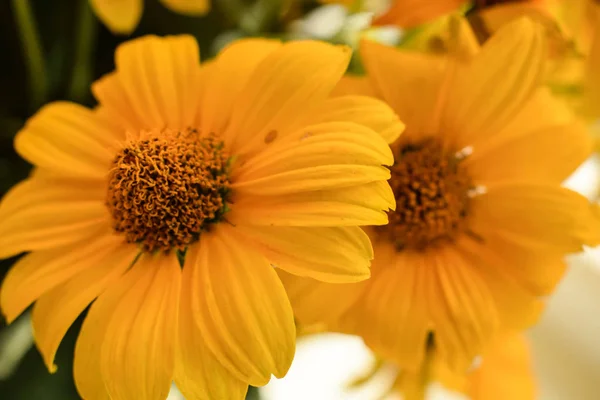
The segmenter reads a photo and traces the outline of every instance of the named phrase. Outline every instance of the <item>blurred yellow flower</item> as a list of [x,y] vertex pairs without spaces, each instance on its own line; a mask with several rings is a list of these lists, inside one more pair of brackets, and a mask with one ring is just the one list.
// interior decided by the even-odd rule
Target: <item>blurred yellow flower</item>
[[392,4],[388,11],[376,18],[373,23],[375,25],[396,25],[405,28],[413,28],[419,25],[433,21],[437,18],[455,11],[466,4],[468,0],[430,0],[426,1],[420,0],[392,0]]
[[376,255],[370,280],[352,285],[331,285],[281,274],[299,322],[305,324],[328,321],[330,329],[362,336],[367,344],[384,357],[397,359],[402,367],[415,371],[424,360],[426,338],[433,333],[436,353],[451,371],[464,372],[499,329],[521,329],[535,323],[541,310],[543,297],[551,293],[565,270],[563,255],[580,251],[583,243],[597,244],[600,236],[594,209],[584,197],[560,185],[591,152],[591,140],[581,123],[572,117],[568,109],[540,87],[546,47],[540,26],[522,18],[497,32],[475,56],[444,59],[421,53],[403,51],[364,40],[360,49],[368,77],[343,81],[339,92],[372,94],[387,101],[408,126],[406,132],[391,145],[396,159],[390,181],[397,203],[388,226],[369,229]]
[[404,128],[392,110],[378,99],[356,96],[328,98],[349,64],[350,49],[312,41],[287,43],[259,39],[236,42],[201,69],[197,44],[191,36],[160,38],[149,36],[123,44],[116,52],[116,71],[96,82],[92,88],[100,106],[95,111],[66,101],[49,104],[30,119],[14,140],[17,152],[36,167],[32,176],[11,190],[0,203],[0,257],[7,258],[29,250],[7,274],[0,292],[0,306],[9,323],[35,301],[32,315],[35,340],[49,369],[54,372],[54,354],[68,327],[93,300],[75,348],[74,373],[78,390],[85,399],[165,399],[173,379],[187,399],[243,399],[248,384],[259,386],[286,374],[294,354],[296,334],[291,306],[273,264],[292,273],[330,282],[354,282],[368,278],[373,247],[359,225],[385,224],[394,200],[388,182],[393,156],[387,142],[397,137]]
[[598,7],[593,0],[529,0],[484,4],[476,7],[470,18],[480,40],[484,40],[491,34],[514,19],[526,16],[540,23],[544,28],[548,41],[549,46],[547,72],[547,81],[556,90],[560,92],[571,92],[574,86],[581,85],[584,71],[585,61],[588,54],[595,24],[594,19],[594,9]]
[[[90,4],[96,15],[113,33],[120,34],[131,34],[137,26],[141,18],[143,11],[143,0],[90,0]],[[201,15],[207,13],[210,7],[210,0],[160,0],[163,5],[170,10],[179,13],[191,15]]]
[[[472,371],[462,375],[456,375],[444,369],[444,365],[437,362],[435,354],[430,354],[425,364],[417,371],[406,371],[396,367],[395,376],[390,386],[385,389],[382,398],[395,394],[400,394],[404,400],[425,400],[429,386],[434,383],[439,383],[449,390],[467,395],[472,400],[532,400],[536,398],[536,386],[533,374],[528,342],[522,334],[512,332],[502,334],[492,341],[490,345],[481,356],[477,366],[473,367]],[[371,370],[364,376],[357,379],[352,383],[352,387],[359,387],[368,383],[385,368],[395,366],[394,360],[378,359]]]

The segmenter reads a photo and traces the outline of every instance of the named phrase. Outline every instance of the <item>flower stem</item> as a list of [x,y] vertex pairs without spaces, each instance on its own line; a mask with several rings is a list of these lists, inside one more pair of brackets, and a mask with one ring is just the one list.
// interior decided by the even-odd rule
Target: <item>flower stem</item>
[[19,31],[24,51],[26,65],[29,77],[30,93],[30,103],[32,110],[35,110],[45,103],[47,97],[48,85],[44,61],[43,52],[39,36],[29,0],[12,0],[12,6],[17,27]]
[[79,102],[85,102],[89,94],[89,86],[92,79],[92,55],[97,33],[97,24],[88,1],[81,1],[76,37],[75,52],[72,73],[72,77],[68,89],[67,95],[69,99]]

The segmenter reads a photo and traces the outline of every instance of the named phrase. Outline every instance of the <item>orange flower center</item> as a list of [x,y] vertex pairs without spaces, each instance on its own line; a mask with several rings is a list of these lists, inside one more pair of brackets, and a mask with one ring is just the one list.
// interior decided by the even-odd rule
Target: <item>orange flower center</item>
[[389,225],[380,228],[387,234],[400,250],[407,248],[421,250],[442,240],[451,240],[466,227],[465,219],[469,209],[469,193],[472,188],[472,183],[464,168],[460,164],[460,157],[444,150],[440,143],[433,139],[427,139],[418,143],[404,146],[396,153],[396,162],[391,169],[392,175],[390,183],[396,198],[396,211],[389,213]]
[[224,145],[213,136],[200,138],[195,130],[184,132],[163,131],[158,134],[151,133],[136,141],[131,142],[116,155],[110,172],[106,204],[113,218],[113,228],[124,235],[130,243],[139,243],[145,251],[182,249],[199,238],[200,233],[213,223],[220,221],[227,210],[226,202],[229,191],[229,159],[224,150]]

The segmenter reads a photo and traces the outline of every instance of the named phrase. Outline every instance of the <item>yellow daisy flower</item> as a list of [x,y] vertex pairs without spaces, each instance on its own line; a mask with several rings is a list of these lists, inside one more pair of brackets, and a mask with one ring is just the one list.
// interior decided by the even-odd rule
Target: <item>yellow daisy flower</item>
[[347,79],[339,92],[372,94],[385,100],[407,124],[407,130],[392,146],[395,160],[390,181],[397,203],[388,226],[370,229],[375,251],[371,280],[353,285],[330,285],[281,273],[298,320],[305,325],[326,321],[331,329],[362,336],[367,344],[384,357],[397,359],[403,367],[414,370],[423,362],[427,337],[433,333],[436,352],[452,371],[465,371],[499,328],[520,329],[535,323],[542,306],[542,298],[552,292],[564,271],[563,255],[580,251],[583,243],[597,243],[600,235],[594,209],[584,197],[559,186],[591,152],[590,136],[562,103],[556,101],[540,87],[545,45],[540,27],[523,18],[503,28],[473,57],[444,59],[415,52],[406,52],[369,41],[362,42],[361,53],[368,77]]
[[354,282],[368,278],[372,249],[368,238],[358,225],[387,223],[386,210],[395,205],[388,181],[393,157],[386,141],[398,136],[403,127],[391,109],[379,100],[358,96],[327,98],[346,70],[351,54],[347,47],[307,41],[286,44],[265,40],[244,40],[231,45],[212,62],[200,69],[197,42],[190,36],[160,38],[150,36],[125,43],[116,51],[116,71],[94,83],[92,90],[100,105],[94,111],[66,101],[49,104],[32,117],[14,139],[17,152],[36,167],[32,176],[12,189],[0,203],[0,257],[7,258],[31,250],[11,268],[0,290],[0,306],[9,323],[35,301],[32,316],[36,343],[52,372],[55,352],[69,326],[94,299],[76,344],[74,364],[75,383],[84,399],[165,399],[173,379],[187,399],[242,399],[248,384],[259,386],[286,374],[295,351],[295,329],[292,308],[273,266],[327,282]]
[[[143,11],[143,0],[90,0],[90,4],[94,12],[106,27],[116,34],[130,34],[135,30],[141,18]],[[174,12],[190,15],[201,15],[207,13],[210,8],[210,0],[159,0],[165,7]]]

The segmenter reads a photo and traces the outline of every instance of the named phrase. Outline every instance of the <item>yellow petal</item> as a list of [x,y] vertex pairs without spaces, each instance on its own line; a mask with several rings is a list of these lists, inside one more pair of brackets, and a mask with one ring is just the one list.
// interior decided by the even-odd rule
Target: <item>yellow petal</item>
[[122,239],[109,232],[104,232],[92,236],[88,235],[81,238],[76,243],[50,250],[33,252],[23,257],[10,269],[3,282],[0,294],[0,302],[3,314],[9,322],[13,320],[40,296],[49,290],[99,262],[104,257],[112,250],[121,243]]
[[359,95],[373,97],[378,97],[377,93],[374,87],[368,78],[364,76],[345,75],[339,82],[333,91],[331,96],[338,96]]
[[143,264],[137,263],[120,279],[109,288],[92,304],[85,319],[76,343],[75,349],[73,369],[76,387],[82,398],[92,400],[111,400],[102,376],[100,364],[101,351],[108,325],[117,308],[128,295],[137,293],[149,287],[156,274],[156,269]]
[[352,122],[369,127],[374,131],[380,134],[387,143],[391,143],[395,141],[404,130],[404,124],[400,121],[395,113],[388,105],[381,101],[370,97],[354,95],[335,97],[326,101],[310,118],[311,123],[316,123],[346,121]]
[[173,255],[142,255],[134,267],[152,271],[153,279],[146,284],[137,284],[126,293],[113,311],[113,315],[107,323],[100,356],[100,369],[108,392],[112,399],[164,399],[169,394],[174,368],[174,351],[178,319],[181,271],[177,258]]
[[472,179],[480,184],[485,185],[514,181],[555,184],[559,185],[576,170],[592,153],[592,138],[581,122],[577,121],[567,125],[562,125],[545,128],[535,131],[483,151],[475,152],[465,160],[465,165],[469,172]]
[[[561,126],[573,125],[576,120],[575,116],[571,110],[562,102],[558,101],[548,88],[542,88],[535,91],[531,98],[522,105],[522,107],[500,131],[496,134],[478,142],[473,156],[464,161],[467,163],[489,153],[499,146],[502,146],[510,142],[539,131],[554,129]],[[545,118],[534,118],[531,116],[543,115]],[[575,137],[580,141],[581,137]]]
[[101,79],[93,85],[92,90],[102,107],[112,114],[120,116],[120,121],[126,121],[129,128],[135,128],[134,132],[143,129],[185,129],[193,125],[197,112],[200,69],[198,44],[192,36],[181,35],[162,38],[154,36],[147,36],[126,42],[117,48],[115,58],[117,71]]
[[322,104],[331,92],[345,72],[351,56],[351,49],[345,46],[337,46],[316,41],[293,41],[284,44],[277,50],[265,57],[257,66],[244,89],[240,93],[234,106],[229,126],[225,135],[232,138],[231,148],[234,153],[258,152],[268,145],[263,139],[272,131],[277,131],[280,138],[299,129],[299,124],[309,112]]
[[[248,83],[257,66],[269,55],[281,47],[281,42],[276,40],[258,39],[243,39],[228,45],[211,63],[203,65],[202,90],[197,124],[202,132],[225,133],[225,129],[233,111],[234,104]],[[227,144],[240,132],[228,131],[228,135],[224,137]]]
[[270,196],[284,195],[322,190],[332,190],[338,188],[352,187],[376,181],[385,181],[391,177],[389,170],[381,166],[357,165],[325,165],[299,169],[292,171],[275,174],[261,178],[232,184],[231,186],[237,195],[252,194]]
[[264,256],[253,250],[249,243],[242,243],[232,227],[221,224],[214,230],[203,235],[199,246],[190,250],[186,263],[186,268],[192,268],[192,292],[194,296],[192,307],[201,331],[211,351],[224,366],[239,379],[254,386],[266,385],[272,375],[283,377],[289,368],[295,352],[295,329],[292,310],[282,284],[273,268]]
[[441,125],[453,138],[455,149],[471,145],[475,147],[481,143],[492,139],[516,114],[539,86],[541,80],[545,57],[545,44],[542,28],[528,20],[523,18],[509,24],[492,37],[482,48],[478,55],[467,65],[459,69],[449,87]]
[[[102,247],[100,252],[90,254],[84,261],[86,268],[68,280],[42,295],[35,304],[32,315],[32,319],[35,342],[41,353],[48,368],[51,372],[55,372],[54,358],[60,342],[73,322],[97,296],[113,283],[117,281],[126,270],[132,265],[139,250],[135,245],[126,244],[116,240]],[[36,273],[40,273],[41,265],[36,265]],[[67,254],[68,250],[62,249]]]
[[403,28],[411,28],[424,23],[430,22],[443,15],[458,9],[467,2],[464,0],[430,0],[426,1],[418,0],[397,0],[392,3],[391,8],[385,13],[374,20],[373,25],[396,25]]
[[494,300],[481,275],[476,266],[470,264],[468,260],[451,247],[438,248],[430,266],[432,278],[428,280],[427,301],[434,327],[434,332],[436,351],[451,370],[459,372],[466,372],[471,365],[474,359],[489,342],[499,327],[499,319]]
[[597,230],[597,222],[593,214],[593,208],[585,197],[567,189],[552,185],[517,183],[506,183],[488,187],[487,193],[472,199],[473,219],[473,231],[485,238],[490,233],[510,237],[517,243],[520,239],[523,244],[539,249],[546,249],[551,252],[563,254],[580,251],[583,244],[593,245],[597,243],[600,232],[592,233]]
[[[522,280],[523,272],[514,271],[519,270],[536,268],[534,264],[528,264],[523,267],[508,260],[499,253],[495,253],[490,247],[494,247],[490,242],[483,243],[466,236],[457,240],[457,245],[470,260],[473,265],[478,265],[480,273],[492,295],[498,311],[499,318],[504,329],[514,329],[523,330],[533,325],[539,318],[543,309],[543,303],[536,292],[529,289],[527,283]],[[546,263],[542,261],[537,267],[544,276],[557,276],[551,269],[552,262]],[[560,268],[558,278],[562,275],[564,268]],[[521,260],[527,262],[532,260]]]
[[385,225],[388,221],[386,210],[395,208],[395,199],[392,191],[387,181],[379,181],[359,186],[339,189],[300,193],[282,196],[265,196],[245,195],[236,200],[231,206],[231,210],[227,215],[227,220],[237,225],[294,226],[319,226],[323,227],[338,226],[352,226]]
[[418,140],[420,135],[431,134],[426,127],[433,123],[434,111],[443,76],[444,65],[441,59],[433,56],[408,51],[404,51],[366,40],[362,40],[360,48],[361,55],[367,71],[367,75],[380,97],[386,101],[406,125],[407,130],[400,138],[405,139]]
[[507,399],[532,400],[536,398],[536,388],[528,342],[523,334],[511,332],[498,337],[494,342],[484,353],[480,367],[469,376],[467,393],[472,400],[502,400]]
[[87,181],[36,177],[32,177],[20,183],[9,191],[0,204],[0,258],[5,258],[26,251],[46,249],[74,242],[96,230],[108,225],[109,213],[104,205],[105,187],[101,184],[91,184]]
[[36,166],[47,169],[60,175],[95,178],[102,178],[106,176],[120,139],[125,137],[120,132],[116,132],[102,119],[97,117],[93,111],[77,104],[65,102],[55,102],[45,106],[33,116],[15,138],[15,148],[22,157]]
[[369,266],[373,257],[373,253],[369,239],[365,232],[359,227],[321,227],[315,228],[295,227],[248,226],[238,225],[235,229],[245,235],[249,241],[255,242],[257,247],[268,259],[270,263],[288,272],[301,276],[310,277],[324,282],[341,283],[357,282],[366,279],[370,276]]
[[281,269],[277,269],[278,274],[283,283],[293,308],[295,317],[299,325],[310,325],[322,323],[329,324],[333,323],[358,300],[368,281],[357,283],[344,284],[326,283],[309,278],[302,277],[290,274]]
[[590,9],[591,18],[594,20],[594,28],[591,48],[587,60],[586,80],[584,84],[585,97],[584,110],[588,116],[594,119],[600,118],[600,6],[595,2],[588,2]]
[[[234,180],[240,182],[243,186],[244,181],[259,179],[286,172],[297,172],[319,166],[337,168],[342,166],[334,164],[346,164],[350,167],[365,165],[369,166],[392,165],[394,160],[391,150],[383,138],[374,131],[366,127],[350,122],[325,122],[321,124],[308,126],[296,132],[278,140],[276,134],[272,135],[273,139],[265,150],[248,159],[242,160],[233,172]],[[382,173],[378,166],[373,172],[377,175]]]
[[199,317],[192,309],[192,268],[186,266],[183,271],[178,332],[178,339],[176,351],[176,363],[174,380],[178,388],[187,399],[241,399],[245,397],[248,385],[231,374],[215,357],[210,351],[196,322]]
[[174,345],[177,326],[180,277],[181,273],[177,257],[160,255],[142,255],[133,267],[117,282],[105,291],[92,306],[84,322],[75,348],[74,375],[78,391],[84,399],[148,399],[166,398],[170,388],[174,364]]
[[208,12],[210,8],[210,0],[161,0],[161,2],[164,6],[173,11],[179,13],[193,16],[200,15],[204,14]]
[[141,17],[143,9],[143,0],[121,0],[117,1],[109,0],[90,0],[90,4],[94,12],[101,21],[115,34],[131,34],[137,26]]
[[339,327],[342,331],[362,336],[367,344],[379,354],[385,357],[394,359],[401,367],[414,370],[421,364],[425,354],[427,335],[430,328],[430,321],[427,311],[426,291],[429,267],[424,261],[422,255],[406,252],[398,253],[392,244],[380,243],[375,245],[375,258],[372,269],[372,277],[367,283],[362,295],[356,302],[354,306],[341,317]]

